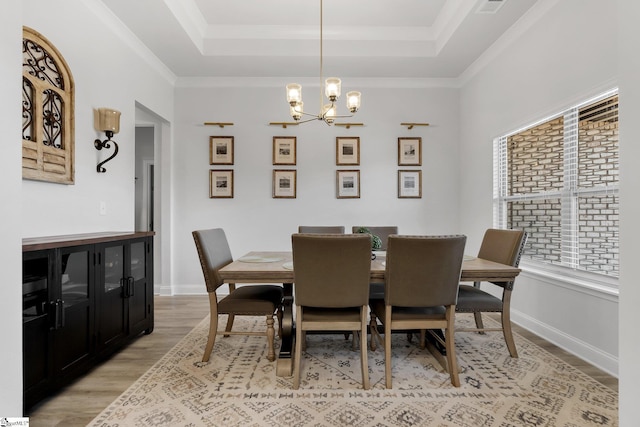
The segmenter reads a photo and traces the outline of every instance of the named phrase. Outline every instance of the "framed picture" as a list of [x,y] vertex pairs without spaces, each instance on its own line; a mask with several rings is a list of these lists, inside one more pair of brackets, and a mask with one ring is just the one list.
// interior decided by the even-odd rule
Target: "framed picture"
[[233,198],[233,170],[210,170],[210,198]]
[[296,165],[296,136],[287,136],[285,137],[273,137],[273,165]]
[[336,173],[337,198],[360,198],[360,170],[338,170]]
[[273,170],[273,198],[296,198],[296,182],[297,178],[296,174],[297,170]]
[[360,165],[360,137],[336,137],[336,165]]
[[422,198],[422,170],[398,170],[398,198]]
[[398,166],[421,166],[421,137],[414,137],[404,138],[398,138]]
[[210,165],[234,165],[234,136],[210,136]]

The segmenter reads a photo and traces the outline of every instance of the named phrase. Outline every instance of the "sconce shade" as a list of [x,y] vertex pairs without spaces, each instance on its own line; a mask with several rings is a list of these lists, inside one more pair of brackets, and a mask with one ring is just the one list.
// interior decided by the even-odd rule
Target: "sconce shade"
[[103,141],[97,138],[94,142],[94,146],[98,151],[111,148],[111,144],[113,144],[114,149],[112,154],[106,159],[97,164],[97,173],[103,173],[107,171],[103,166],[104,164],[114,158],[118,153],[118,146],[117,142],[111,139],[113,135],[119,132],[120,118],[121,113],[119,111],[107,108],[99,108],[94,111],[94,127],[101,132],[105,132],[107,139]]
[[302,102],[302,85],[295,83],[291,83],[286,86],[287,96],[287,101],[291,106],[295,106],[297,104]]
[[291,106],[290,107],[290,113],[293,119],[297,121],[298,119],[299,121],[303,113],[303,102],[300,102],[296,104]]
[[325,86],[325,95],[329,100],[333,102],[340,97],[341,89],[341,80],[338,78],[333,77],[326,79]]
[[361,93],[357,91],[351,91],[347,93],[347,106],[350,112],[353,113],[357,112],[359,110],[361,103]]
[[335,104],[331,103],[323,105],[323,116],[325,117],[325,121],[329,124],[333,123],[336,116],[336,108]]
[[121,113],[119,111],[107,108],[99,108],[98,113],[96,130],[105,132],[109,131],[116,135],[119,132],[120,118]]

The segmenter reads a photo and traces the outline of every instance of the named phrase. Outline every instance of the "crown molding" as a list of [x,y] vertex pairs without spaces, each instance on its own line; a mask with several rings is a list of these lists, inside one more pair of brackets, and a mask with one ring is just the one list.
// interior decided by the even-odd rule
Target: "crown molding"
[[84,0],[83,3],[90,11],[112,31],[114,35],[120,39],[155,70],[166,80],[173,86],[178,78],[147,46],[143,44],[115,14],[100,0]]
[[[234,87],[263,87],[267,88],[280,87],[284,88],[285,85],[291,81],[295,81],[307,87],[318,87],[319,83],[317,78],[282,77],[177,77],[175,84],[175,88],[211,88]],[[367,88],[414,88],[418,89],[425,88],[460,88],[460,84],[459,79],[441,78],[356,78],[348,78],[350,87]]]
[[462,72],[458,79],[461,87],[465,85],[490,64],[509,47],[513,45],[524,34],[534,25],[542,19],[560,0],[540,0],[533,6],[497,40],[486,50],[485,50],[481,56]]

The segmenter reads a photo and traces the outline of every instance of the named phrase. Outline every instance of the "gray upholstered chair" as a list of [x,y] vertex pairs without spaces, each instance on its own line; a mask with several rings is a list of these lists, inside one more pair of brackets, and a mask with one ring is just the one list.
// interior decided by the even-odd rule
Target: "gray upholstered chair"
[[[473,286],[461,284],[459,290],[458,302],[455,309],[459,313],[474,313],[476,328],[459,328],[455,332],[472,331],[483,333],[487,331],[502,331],[510,354],[514,358],[518,357],[517,351],[512,333],[510,314],[510,304],[514,281],[507,282],[488,282],[503,289],[501,299],[485,291],[480,289],[481,282],[474,282]],[[477,257],[484,259],[512,266],[517,267],[526,242],[527,234],[521,230],[488,229],[485,234]],[[484,328],[481,312],[488,312],[501,313],[501,328]]]
[[303,233],[324,234],[345,234],[345,226],[298,226],[298,233]]
[[387,251],[387,244],[388,236],[394,234],[398,234],[398,226],[352,226],[352,233],[357,233],[359,229],[364,228],[368,229],[372,234],[377,236],[381,239],[382,245],[379,250],[383,251]]
[[[345,234],[345,226],[298,226],[298,233],[311,234]],[[353,348],[355,350],[357,346],[356,344],[355,337],[354,335]],[[349,339],[349,333],[344,333],[345,339]],[[303,349],[306,349],[306,338],[303,342]]]
[[296,343],[294,361],[294,389],[299,388],[300,380],[303,334],[307,331],[358,331],[360,336],[360,346],[363,389],[369,389],[367,353],[367,313],[369,297],[369,283],[371,263],[370,237],[366,235],[294,234],[292,238],[296,318]]
[[[218,229],[201,230],[192,232],[204,276],[210,303],[210,322],[208,339],[203,356],[202,361],[207,362],[211,354],[217,333],[221,333],[225,336],[234,335],[253,335],[266,336],[268,345],[268,358],[271,362],[275,359],[274,340],[275,336],[274,321],[274,312],[278,317],[279,331],[281,331],[283,288],[277,285],[254,285],[237,287],[233,284],[229,284],[229,294],[218,301],[217,289],[223,284],[218,271],[233,261],[224,230]],[[250,316],[266,316],[266,329],[262,331],[232,331],[234,317],[239,315]],[[218,316],[228,314],[227,324],[224,331],[218,331]]]
[[[393,235],[389,237],[386,264],[385,294],[383,299],[376,298],[370,299],[371,315],[370,325],[372,334],[377,334],[377,318],[381,320],[384,327],[385,367],[386,388],[392,388],[392,371],[391,334],[393,330],[420,330],[443,329],[445,338],[443,344],[446,348],[447,365],[452,383],[456,388],[460,386],[455,350],[454,333],[455,308],[466,240],[466,236],[403,236]],[[434,338],[441,340],[440,336],[434,333]]]

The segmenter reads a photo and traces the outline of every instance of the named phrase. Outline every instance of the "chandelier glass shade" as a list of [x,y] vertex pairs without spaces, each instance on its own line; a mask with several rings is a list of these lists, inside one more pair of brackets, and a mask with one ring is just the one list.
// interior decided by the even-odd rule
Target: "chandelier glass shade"
[[336,103],[341,94],[341,79],[334,77],[327,78],[324,84],[324,94],[330,103],[323,104],[322,84],[323,76],[323,0],[320,0],[320,97],[320,110],[318,114],[311,114],[304,111],[302,97],[302,86],[297,83],[291,83],[286,85],[286,91],[287,101],[290,106],[290,116],[297,122],[303,123],[315,120],[320,120],[331,126],[336,118],[343,118],[350,117],[358,111],[361,105],[361,93],[357,91],[351,91],[346,94],[346,102],[350,115],[338,115]]

